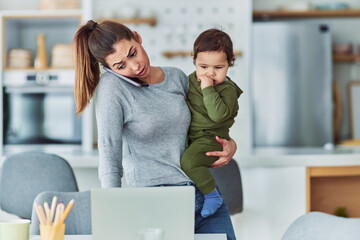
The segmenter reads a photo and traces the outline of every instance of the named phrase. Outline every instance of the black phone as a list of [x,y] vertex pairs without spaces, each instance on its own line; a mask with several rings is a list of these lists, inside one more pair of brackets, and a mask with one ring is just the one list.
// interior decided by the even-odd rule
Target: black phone
[[129,78],[118,73],[106,67],[103,67],[106,71],[111,73],[125,81],[135,86],[140,87],[147,87],[150,85],[148,84],[143,82],[137,79]]

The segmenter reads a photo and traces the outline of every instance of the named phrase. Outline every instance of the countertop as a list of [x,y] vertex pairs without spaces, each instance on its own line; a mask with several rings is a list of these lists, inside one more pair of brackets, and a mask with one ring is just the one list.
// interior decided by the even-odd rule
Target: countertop
[[312,147],[288,148],[257,148],[251,152],[252,154],[241,156],[237,160],[241,167],[270,167],[303,166],[343,166],[360,165],[360,147],[355,147],[331,147],[327,149],[318,147],[310,148]]
[[[329,149],[319,148],[306,148],[302,147],[300,148],[256,148],[249,154],[238,154],[235,158],[241,167],[280,167],[303,166],[343,166],[360,165],[360,147],[338,147]],[[57,154],[69,161],[70,165],[74,168],[98,168],[98,151],[84,152],[77,150],[78,151],[57,152]],[[3,156],[0,162],[0,166],[5,157]]]
[[[360,147],[337,147],[332,149],[316,148],[258,148],[253,150],[251,154],[242,155],[240,154],[236,159],[240,166],[241,167],[276,167],[299,166],[343,166],[360,165]],[[95,152],[84,154],[59,154],[66,159],[69,159],[70,163],[74,168],[79,167],[98,167],[98,154],[96,150]]]

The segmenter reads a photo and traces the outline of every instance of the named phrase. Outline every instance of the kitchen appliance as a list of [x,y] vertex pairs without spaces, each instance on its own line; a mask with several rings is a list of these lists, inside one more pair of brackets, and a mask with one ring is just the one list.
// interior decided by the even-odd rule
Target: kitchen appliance
[[53,71],[49,70],[47,71],[8,71],[4,73],[4,142],[5,146],[10,146],[41,145],[49,145],[58,146],[71,145],[80,147],[82,143],[82,118],[78,117],[75,112],[74,90],[74,70],[69,70]]
[[332,58],[331,35],[329,25],[307,22],[254,22],[253,27],[253,56],[251,88],[253,116],[253,138],[255,147],[318,147],[333,142],[332,66]]

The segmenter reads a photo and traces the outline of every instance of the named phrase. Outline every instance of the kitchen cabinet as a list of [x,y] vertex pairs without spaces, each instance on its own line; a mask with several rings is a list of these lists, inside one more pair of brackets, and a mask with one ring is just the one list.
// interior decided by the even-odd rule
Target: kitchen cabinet
[[360,210],[359,206],[360,198],[360,166],[356,165],[356,166],[318,166],[307,167],[306,172],[306,197],[307,195],[306,206],[307,212],[314,211],[319,211],[331,214],[335,214],[338,209],[344,209],[348,217],[360,217]]

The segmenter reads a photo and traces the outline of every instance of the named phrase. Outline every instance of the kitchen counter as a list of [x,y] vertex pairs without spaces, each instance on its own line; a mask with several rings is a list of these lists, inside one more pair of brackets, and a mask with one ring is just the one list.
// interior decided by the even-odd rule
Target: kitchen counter
[[[237,162],[239,163],[240,167],[278,167],[301,166],[343,166],[360,165],[360,147],[335,147],[337,148],[327,150],[320,148],[256,148],[252,154],[242,155],[241,154],[236,157]],[[91,152],[73,151],[55,153],[69,161],[70,165],[74,168],[98,168],[98,151],[95,150]],[[5,157],[4,155],[1,159],[0,166]]]
[[341,166],[360,165],[360,147],[339,147],[326,149],[322,148],[309,148],[258,148],[253,151],[253,154],[241,157],[238,161],[241,167],[265,167],[298,166]]
[[[343,166],[360,165],[360,147],[337,147],[337,148],[326,150],[322,148],[258,148],[250,155],[239,155],[236,159],[241,167],[271,167],[304,166]],[[92,153],[82,154],[59,154],[64,158],[69,160],[70,164],[75,168],[96,168],[98,165],[98,154],[96,150]]]

